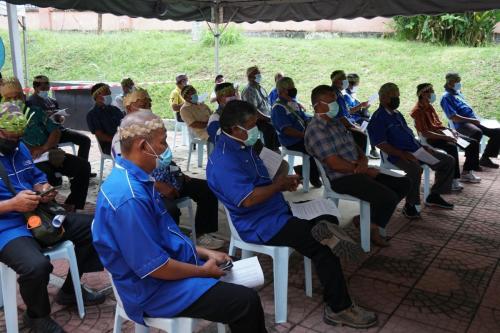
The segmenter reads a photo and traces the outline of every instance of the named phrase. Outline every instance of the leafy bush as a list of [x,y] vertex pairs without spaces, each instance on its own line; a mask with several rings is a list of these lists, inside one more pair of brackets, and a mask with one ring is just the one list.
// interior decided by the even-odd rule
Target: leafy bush
[[486,45],[492,42],[493,31],[496,24],[500,19],[500,11],[494,11],[474,12],[462,14],[446,14],[435,16],[420,15],[411,17],[398,16],[394,18],[394,24],[395,36],[400,39],[409,40],[416,40],[420,41],[446,45],[457,44],[477,47]]
[[[227,27],[220,36],[220,42],[219,40],[220,45],[230,45],[238,43],[243,40],[242,31],[241,29],[231,25],[228,25]],[[215,39],[212,32],[208,29],[204,31],[202,39],[202,44],[206,46],[210,46],[211,47],[215,45]]]

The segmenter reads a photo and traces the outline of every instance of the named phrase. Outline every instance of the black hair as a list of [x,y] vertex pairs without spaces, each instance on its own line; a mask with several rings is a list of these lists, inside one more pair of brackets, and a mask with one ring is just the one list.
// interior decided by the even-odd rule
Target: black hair
[[225,75],[219,74],[217,75],[216,76],[214,82],[218,82],[216,81],[218,80],[225,77],[223,76]]
[[347,78],[350,84],[353,84],[359,81],[359,75],[355,73],[351,73],[347,75]]
[[230,87],[234,88],[234,87],[233,83],[227,82],[223,82],[225,83],[216,84],[214,89],[215,93],[216,93],[226,88]]
[[233,100],[226,104],[223,109],[221,113],[219,121],[221,129],[227,133],[231,133],[231,128],[238,125],[242,126],[251,116],[257,115],[258,112],[255,106],[245,101],[237,100]]
[[42,82],[39,82],[46,80],[48,84],[49,80],[49,78],[47,76],[43,75],[38,75],[34,77],[33,84],[33,88],[39,88],[42,84]]
[[332,72],[330,76],[330,78],[333,82],[333,78],[339,74],[341,73],[345,73],[344,72],[343,70],[336,70]]
[[92,96],[98,89],[99,89],[104,86],[107,86],[107,84],[100,82],[102,83],[98,83],[93,86],[92,85],[90,92]]
[[330,93],[335,92],[335,91],[331,86],[325,85],[319,85],[312,90],[311,95],[311,104],[314,105],[319,101],[319,97]]

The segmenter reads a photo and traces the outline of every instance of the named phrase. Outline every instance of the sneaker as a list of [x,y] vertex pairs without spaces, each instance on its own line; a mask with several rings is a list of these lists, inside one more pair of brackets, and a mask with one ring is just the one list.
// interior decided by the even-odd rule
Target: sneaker
[[224,245],[224,240],[218,239],[208,234],[205,234],[197,238],[197,245],[204,247],[211,250],[216,250],[222,248]]
[[480,161],[480,165],[484,167],[496,169],[500,168],[499,167],[499,165],[491,161],[491,159],[487,157],[482,157]]
[[460,191],[464,188],[462,183],[457,179],[453,179],[451,189],[451,191]]
[[28,316],[27,312],[24,312],[23,317],[23,321],[25,326],[30,329],[31,332],[38,333],[66,333],[61,326],[57,323],[49,316],[40,318],[32,318]]
[[426,206],[441,207],[439,208],[449,209],[453,209],[454,205],[446,201],[438,194],[431,194],[426,198],[425,202]]
[[421,218],[421,216],[415,205],[411,205],[405,204],[404,209],[403,207],[402,213],[405,217],[411,220],[417,219]]
[[341,257],[352,260],[356,260],[359,258],[362,251],[358,244],[337,225],[326,221],[319,221],[311,230],[312,237],[323,245],[328,246],[337,257]]
[[481,178],[477,176],[472,172],[474,171],[467,171],[463,172],[460,179],[462,182],[477,183],[481,182]]
[[[101,304],[105,301],[106,297],[105,294],[97,292],[90,290],[83,286],[82,287],[82,295],[83,301],[85,306],[89,306]],[[76,298],[74,292],[70,293],[64,292],[61,288],[55,298],[56,302],[61,305],[76,305],[77,303]]]
[[372,148],[370,151],[369,156],[367,156],[371,159],[380,159],[380,155],[379,154],[375,148]]
[[324,310],[324,314],[323,318],[324,322],[330,325],[345,325],[350,327],[362,329],[371,327],[377,324],[377,316],[374,312],[368,311],[359,306],[353,304],[352,306],[344,310],[337,313],[333,312],[330,307],[326,305]]

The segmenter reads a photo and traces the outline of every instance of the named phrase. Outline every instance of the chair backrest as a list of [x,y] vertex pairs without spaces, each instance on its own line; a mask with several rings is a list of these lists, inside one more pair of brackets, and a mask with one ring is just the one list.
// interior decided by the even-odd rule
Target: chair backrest
[[317,168],[320,173],[321,179],[325,190],[332,191],[330,181],[326,174],[325,169],[324,169],[322,164],[318,159],[314,158],[314,160],[317,166]]
[[240,241],[242,241],[242,240],[233,224],[230,214],[229,210],[224,206],[224,210],[225,210],[228,222],[232,236],[236,239]]
[[112,288],[116,301],[119,306],[123,308],[123,304],[121,299],[118,293],[114,284],[113,279],[111,273],[108,272],[108,273],[110,280]]

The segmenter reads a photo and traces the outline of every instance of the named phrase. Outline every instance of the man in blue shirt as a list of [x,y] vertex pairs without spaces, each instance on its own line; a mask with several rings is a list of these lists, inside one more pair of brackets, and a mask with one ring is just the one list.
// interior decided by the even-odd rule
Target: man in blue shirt
[[400,104],[400,95],[398,86],[392,82],[382,85],[379,91],[380,107],[372,116],[368,128],[371,142],[388,156],[388,161],[404,171],[411,180],[411,188],[407,196],[403,214],[409,218],[418,218],[419,214],[415,206],[420,204],[420,187],[422,170],[421,163],[413,154],[422,147],[428,153],[440,161],[429,167],[436,171],[434,184],[429,195],[425,200],[425,204],[429,206],[435,206],[447,209],[453,209],[454,205],[443,199],[440,194],[450,193],[454,172],[454,159],[450,156],[437,151],[427,146],[422,146],[416,139],[401,113],[397,110]]
[[461,76],[457,73],[448,73],[446,76],[445,91],[441,100],[441,106],[445,113],[447,118],[452,121],[456,130],[465,136],[470,137],[480,142],[483,135],[489,136],[488,143],[484,151],[480,160],[480,165],[489,168],[499,168],[499,165],[490,160],[492,158],[497,158],[500,150],[500,128],[488,128],[482,125],[479,118],[465,99],[464,95],[461,92]]
[[[304,145],[304,134],[311,117],[306,114],[302,105],[296,101],[297,90],[292,79],[288,77],[282,77],[276,84],[276,88],[278,92],[278,98],[272,107],[271,116],[271,120],[274,127],[277,131],[279,140],[282,146],[290,150],[297,151],[308,154]],[[310,182],[315,187],[321,187],[321,183],[318,170],[313,158],[310,156]]]
[[278,246],[287,246],[293,248],[303,255],[312,259],[324,289],[324,299],[326,303],[323,320],[331,324],[343,324],[359,328],[365,328],[375,325],[377,321],[376,315],[361,308],[351,301],[338,257],[333,254],[348,251],[357,245],[335,224],[339,222],[334,216],[322,215],[310,221],[300,219],[293,216],[288,205],[283,196],[282,191],[295,191],[298,185],[298,177],[285,175],[271,179],[263,162],[252,147],[258,136],[257,123],[257,111],[253,105],[242,101],[231,101],[225,106],[220,119],[222,133],[211,156],[207,168],[207,179],[212,190],[228,210],[238,234],[245,242]]
[[218,137],[220,133],[220,126],[219,119],[223,108],[229,101],[238,99],[236,90],[233,84],[229,82],[225,82],[219,84],[215,86],[215,90],[216,98],[218,106],[214,113],[210,117],[207,126],[207,131],[209,135],[209,142],[215,144]]
[[[58,192],[54,191],[42,197],[39,193],[51,188],[44,173],[35,167],[28,148],[20,140],[27,122],[21,111],[4,102],[1,106],[0,115],[0,166],[8,177],[0,180],[0,262],[7,265],[17,273],[21,297],[26,305],[26,311],[23,315],[24,324],[35,332],[40,333],[60,333],[65,331],[50,317],[51,310],[47,288],[53,267],[48,258],[43,254],[40,244],[32,238],[31,232],[27,229],[25,215],[33,211],[40,202],[49,202],[53,200]],[[103,270],[102,266],[92,245],[90,229],[92,216],[88,215],[68,213],[63,224],[65,231],[63,239],[72,241],[75,245],[75,250],[80,274]],[[56,302],[65,305],[76,304],[71,274],[68,274],[64,283],[56,297]],[[98,304],[104,302],[106,296],[82,288],[83,298],[86,305]],[[15,196],[9,189],[9,183],[16,193]]]
[[[271,107],[271,109],[274,105],[279,96],[277,87],[274,87],[270,92],[268,97],[269,103],[269,104]],[[277,72],[274,77],[275,84],[282,78],[285,76],[283,72]]]
[[122,157],[117,158],[115,167],[102,186],[97,199],[95,219],[93,226],[94,245],[106,269],[110,272],[127,314],[133,321],[144,324],[144,317],[158,317],[162,318],[181,317],[200,318],[217,322],[228,323],[232,332],[266,332],[263,312],[259,296],[254,290],[241,286],[217,281],[225,273],[218,266],[231,259],[227,254],[210,250],[194,245],[180,230],[167,212],[158,193],[154,187],[154,181],[150,174],[163,159],[164,153],[168,148],[166,141],[166,130],[161,119],[149,111],[138,111],[124,117],[119,129]]

